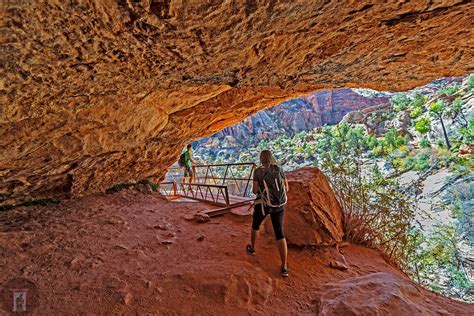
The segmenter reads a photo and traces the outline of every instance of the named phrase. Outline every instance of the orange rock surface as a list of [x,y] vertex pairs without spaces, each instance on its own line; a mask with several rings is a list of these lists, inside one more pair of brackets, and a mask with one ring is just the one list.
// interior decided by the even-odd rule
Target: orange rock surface
[[[305,167],[286,174],[289,185],[288,201],[285,212],[284,227],[285,236],[290,245],[303,246],[310,246],[333,245],[342,241],[343,235],[343,215],[342,210],[330,186],[326,177],[319,169],[315,168]],[[272,232],[271,222],[267,221],[265,225],[267,231]]]
[[405,90],[443,76],[460,75],[473,71],[473,35],[474,5],[466,0],[364,2],[358,1],[264,1],[152,0],[124,1],[120,0],[36,1],[3,1],[1,8],[1,59],[2,75],[0,89],[0,205],[42,198],[82,195],[104,190],[114,184],[148,178],[160,179],[186,142],[208,135],[243,119],[253,113],[287,99],[321,89],[344,87],[367,87],[386,90]]
[[280,262],[274,235],[260,234],[257,244],[257,256],[250,256],[244,251],[249,239],[251,218],[227,214],[202,224],[188,219],[196,212],[210,208],[200,203],[168,202],[157,196],[128,190],[110,195],[89,196],[50,206],[20,207],[7,212],[0,212],[0,288],[12,278],[25,278],[36,285],[39,295],[39,304],[35,312],[39,315],[75,315],[79,314],[154,315],[311,315],[415,315],[474,315],[474,306],[442,297],[417,285],[385,261],[380,253],[355,244],[343,248],[349,269],[341,271],[329,266],[337,251],[334,247],[311,248],[289,247],[290,278],[281,278],[279,268]]

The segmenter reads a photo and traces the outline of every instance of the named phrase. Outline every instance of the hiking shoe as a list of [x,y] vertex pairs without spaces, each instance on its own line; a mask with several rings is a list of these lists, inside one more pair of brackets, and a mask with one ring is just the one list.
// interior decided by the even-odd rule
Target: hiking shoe
[[281,275],[284,277],[288,277],[289,275],[289,271],[287,267],[282,267],[281,270]]
[[251,255],[255,255],[256,253],[252,246],[251,245],[247,245],[246,248],[247,253]]

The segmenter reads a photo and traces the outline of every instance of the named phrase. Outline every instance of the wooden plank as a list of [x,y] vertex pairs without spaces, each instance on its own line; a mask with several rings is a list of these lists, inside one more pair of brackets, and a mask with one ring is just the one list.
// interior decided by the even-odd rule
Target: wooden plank
[[229,212],[233,208],[242,206],[251,203],[251,200],[247,200],[249,201],[239,202],[241,203],[232,204],[228,206],[221,208],[204,212],[206,214],[210,217],[213,217],[223,215]]

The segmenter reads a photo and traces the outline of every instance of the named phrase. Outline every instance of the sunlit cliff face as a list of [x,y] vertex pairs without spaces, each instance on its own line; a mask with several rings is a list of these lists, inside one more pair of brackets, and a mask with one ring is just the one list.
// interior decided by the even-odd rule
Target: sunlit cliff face
[[368,87],[383,90],[405,90],[441,77],[473,72],[473,32],[474,8],[469,1],[411,1],[404,3],[392,1],[382,4],[370,4],[353,1],[344,4],[337,1],[198,1],[126,1],[122,0],[72,1],[22,1],[6,1],[3,7],[1,56],[3,76],[1,85],[0,132],[0,205],[47,197],[74,196],[100,191],[116,183],[151,177],[157,179],[163,176],[167,166],[176,160],[182,145],[191,140],[208,135],[239,121],[257,111],[287,99],[322,89],[345,87]]

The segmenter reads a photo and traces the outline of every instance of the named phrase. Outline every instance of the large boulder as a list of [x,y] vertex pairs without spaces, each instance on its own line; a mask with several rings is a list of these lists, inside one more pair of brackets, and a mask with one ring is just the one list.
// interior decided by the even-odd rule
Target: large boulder
[[[305,167],[286,174],[289,184],[288,202],[286,206],[286,210],[284,226],[284,232],[288,243],[293,245],[300,246],[332,245],[341,242],[344,234],[342,227],[343,214],[342,210],[326,177],[322,171],[317,168],[309,167]],[[272,232],[271,221],[267,220],[265,226],[267,232]]]

